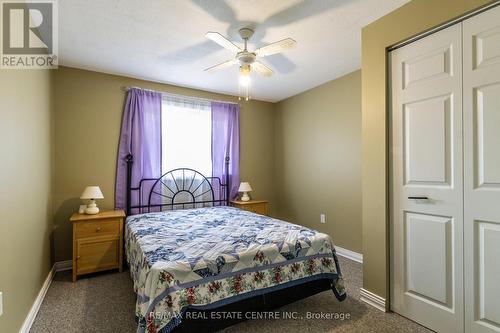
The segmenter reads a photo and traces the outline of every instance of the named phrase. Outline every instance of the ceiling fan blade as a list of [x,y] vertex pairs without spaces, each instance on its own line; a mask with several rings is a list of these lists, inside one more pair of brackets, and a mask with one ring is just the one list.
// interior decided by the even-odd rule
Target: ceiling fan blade
[[296,41],[291,38],[287,38],[264,46],[256,50],[255,52],[257,56],[263,57],[271,55],[282,52],[286,50],[294,47],[297,43]]
[[226,68],[231,66],[236,63],[236,60],[234,59],[227,61],[210,67],[205,69],[204,70],[204,71],[209,72],[217,70]]
[[270,68],[258,61],[255,61],[251,66],[256,72],[263,76],[267,76],[266,77],[273,75],[274,72]]
[[236,45],[223,36],[219,33],[215,32],[207,32],[205,36],[209,39],[213,41],[226,49],[236,53],[241,51],[241,48]]

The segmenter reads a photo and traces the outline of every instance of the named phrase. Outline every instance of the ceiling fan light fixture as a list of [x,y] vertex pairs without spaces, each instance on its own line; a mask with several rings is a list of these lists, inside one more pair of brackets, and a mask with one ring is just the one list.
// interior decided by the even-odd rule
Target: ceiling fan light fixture
[[251,83],[251,79],[249,75],[240,75],[239,80],[240,87],[241,86],[246,88],[249,87]]
[[250,99],[250,94],[251,78],[250,76],[251,68],[249,64],[245,65],[240,66],[239,85],[239,96],[240,94],[239,100],[243,99],[247,101]]
[[240,74],[243,76],[248,76],[250,74],[251,70],[251,68],[249,64],[244,64],[246,65],[241,65],[240,68]]

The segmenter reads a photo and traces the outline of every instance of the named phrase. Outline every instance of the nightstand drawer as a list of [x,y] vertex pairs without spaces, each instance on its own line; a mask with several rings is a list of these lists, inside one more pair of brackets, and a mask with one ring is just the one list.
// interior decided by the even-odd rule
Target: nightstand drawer
[[77,240],[76,249],[76,266],[77,274],[81,274],[89,272],[94,272],[119,267],[119,255],[120,251],[119,246],[120,243],[118,238],[97,237],[95,238]]
[[267,215],[267,204],[257,204],[253,205],[250,205],[242,207],[241,208],[245,210],[253,212],[257,214],[263,215]]
[[266,201],[261,200],[241,201],[237,200],[235,201],[231,201],[232,206],[240,209],[252,212],[257,214],[264,215],[268,215],[268,202]]
[[105,219],[107,220],[90,221],[86,221],[75,223],[75,234],[78,239],[81,238],[100,236],[114,236],[118,238],[120,234],[120,219]]

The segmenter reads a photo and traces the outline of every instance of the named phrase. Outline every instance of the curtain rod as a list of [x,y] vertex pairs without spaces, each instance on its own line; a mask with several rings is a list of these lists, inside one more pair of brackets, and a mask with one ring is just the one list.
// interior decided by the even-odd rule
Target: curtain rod
[[208,102],[216,102],[225,103],[229,104],[240,105],[239,103],[232,102],[221,100],[217,100],[190,96],[177,94],[161,91],[150,89],[143,88],[135,86],[122,86],[121,90],[126,92],[129,90],[133,88],[148,91],[154,92],[162,94],[162,96],[167,96],[175,98],[185,98]]

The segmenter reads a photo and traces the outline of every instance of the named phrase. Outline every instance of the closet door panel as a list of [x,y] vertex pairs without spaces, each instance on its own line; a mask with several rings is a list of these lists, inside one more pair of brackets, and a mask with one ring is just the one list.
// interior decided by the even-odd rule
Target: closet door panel
[[467,332],[489,333],[500,332],[500,7],[496,7],[463,22],[464,120],[464,188],[465,274],[465,320]]
[[392,99],[391,136],[392,154],[391,177],[392,195],[391,238],[392,243],[391,264],[391,309],[434,330],[441,332],[463,332],[463,240],[462,105],[462,64],[461,25],[458,24],[391,52]]
[[483,86],[474,88],[472,116],[473,125],[472,128],[472,135],[474,155],[473,158],[475,163],[474,174],[474,189],[500,189],[500,156],[499,152],[500,142],[500,83]]

